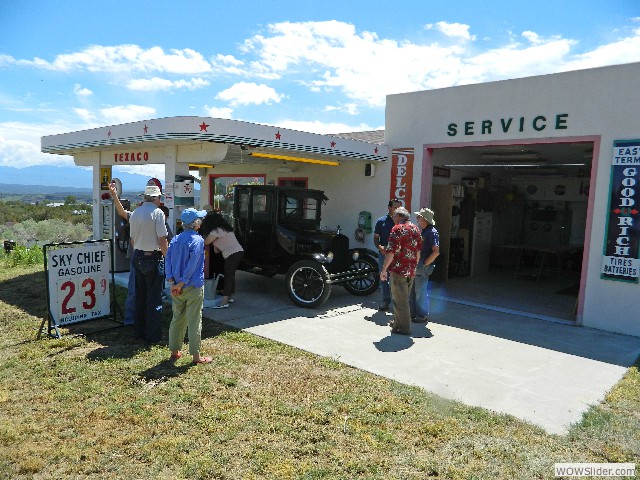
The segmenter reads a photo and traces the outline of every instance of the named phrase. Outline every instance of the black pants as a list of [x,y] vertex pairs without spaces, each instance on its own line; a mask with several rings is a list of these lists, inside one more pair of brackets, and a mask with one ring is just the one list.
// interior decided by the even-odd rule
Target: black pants
[[153,343],[159,342],[162,338],[162,300],[161,296],[163,284],[163,275],[161,268],[162,256],[160,252],[147,255],[137,250],[134,254],[133,263],[135,270],[135,289],[136,293],[135,302],[135,310],[134,331],[136,336]]
[[233,254],[226,258],[224,264],[224,283],[223,296],[232,296],[235,292],[235,275],[238,267],[244,256],[244,252],[240,251]]

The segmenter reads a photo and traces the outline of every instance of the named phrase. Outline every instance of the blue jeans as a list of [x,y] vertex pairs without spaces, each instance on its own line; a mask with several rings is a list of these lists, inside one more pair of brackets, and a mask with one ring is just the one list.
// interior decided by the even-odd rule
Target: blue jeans
[[136,250],[133,261],[135,270],[135,315],[134,332],[137,337],[153,343],[159,342],[162,338],[162,300],[161,295],[163,283],[163,277],[161,270],[162,254],[158,252],[151,255],[145,255]]
[[[380,281],[380,285],[382,293],[382,303],[388,306],[391,302],[391,292],[389,280],[389,275],[386,281]],[[385,256],[379,252],[378,255],[378,260],[379,272],[382,271],[383,263],[384,265]]]
[[429,278],[435,269],[435,265],[432,264],[427,267],[421,265],[417,267],[417,274],[411,291],[409,300],[410,306],[411,317],[427,317],[429,313],[429,303],[428,288]]
[[130,264],[130,271],[128,281],[128,291],[125,304],[124,325],[133,325],[135,321],[135,269],[132,254]]

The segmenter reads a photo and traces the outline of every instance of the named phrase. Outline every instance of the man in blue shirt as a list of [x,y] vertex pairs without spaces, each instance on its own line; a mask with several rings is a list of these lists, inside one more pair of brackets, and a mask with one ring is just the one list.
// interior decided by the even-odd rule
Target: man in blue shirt
[[419,212],[415,212],[417,220],[417,224],[420,229],[423,240],[423,245],[418,262],[417,272],[410,296],[410,310],[413,323],[424,323],[428,322],[429,306],[428,286],[429,278],[435,268],[435,261],[439,254],[439,234],[435,227],[434,212],[427,208],[422,208]]
[[171,351],[171,360],[178,360],[182,355],[180,350],[183,344],[184,336],[188,325],[189,352],[193,357],[193,364],[211,363],[213,358],[200,355],[202,320],[202,312],[204,296],[204,239],[197,232],[207,211],[198,211],[193,208],[187,208],[182,212],[181,217],[184,231],[172,240],[167,253],[165,270],[167,279],[171,287],[173,317],[169,328],[169,347]]
[[[382,271],[386,253],[386,248],[391,230],[395,224],[392,218],[396,209],[402,205],[401,201],[395,198],[388,201],[388,214],[379,218],[376,222],[374,230],[374,235],[373,239],[375,245],[378,250],[378,259],[379,271]],[[388,310],[391,302],[391,294],[389,280],[387,279],[384,281],[380,281],[382,296],[382,302],[378,309],[384,311]]]

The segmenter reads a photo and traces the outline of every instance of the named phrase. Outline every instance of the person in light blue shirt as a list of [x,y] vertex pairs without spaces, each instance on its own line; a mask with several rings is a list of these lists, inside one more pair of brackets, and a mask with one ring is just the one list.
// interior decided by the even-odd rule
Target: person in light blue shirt
[[189,352],[192,356],[194,365],[212,362],[212,358],[200,355],[202,320],[202,313],[204,297],[204,239],[197,232],[207,212],[203,210],[199,211],[192,208],[187,208],[182,212],[181,217],[184,230],[171,241],[167,253],[165,265],[166,277],[171,288],[173,315],[169,330],[169,347],[171,351],[170,360],[177,361],[182,355],[181,351],[186,330],[188,331],[189,347]]

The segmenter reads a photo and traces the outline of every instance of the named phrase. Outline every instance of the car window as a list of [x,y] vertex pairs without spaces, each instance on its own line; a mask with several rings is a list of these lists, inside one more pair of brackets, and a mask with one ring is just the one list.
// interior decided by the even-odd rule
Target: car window
[[318,200],[314,198],[305,198],[304,207],[304,219],[311,220],[315,220],[317,217],[318,204]]
[[238,209],[240,218],[244,219],[248,219],[249,205],[249,192],[245,191],[241,191],[239,195]]

